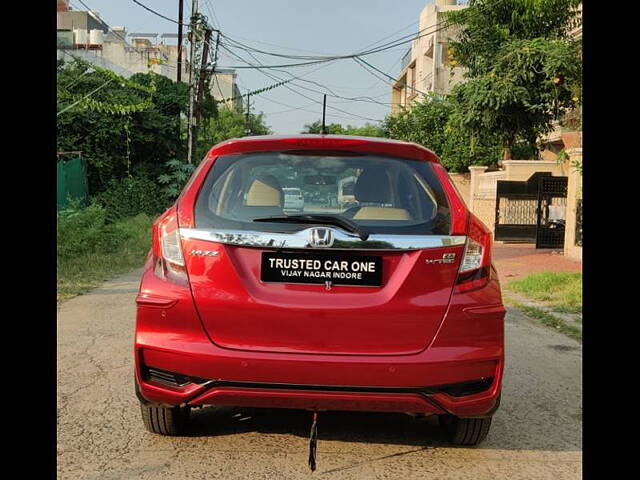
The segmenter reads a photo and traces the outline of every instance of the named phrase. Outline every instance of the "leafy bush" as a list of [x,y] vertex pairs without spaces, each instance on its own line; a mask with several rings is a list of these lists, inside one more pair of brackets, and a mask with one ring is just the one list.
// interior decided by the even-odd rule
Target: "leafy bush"
[[456,172],[467,172],[469,165],[491,165],[496,163],[499,157],[501,146],[499,139],[490,131],[486,131],[481,135],[472,135],[457,126],[457,119],[462,111],[451,96],[430,93],[412,105],[411,110],[387,116],[383,127],[388,137],[420,144],[434,151],[440,158],[444,167],[449,171]]
[[[105,113],[82,103],[57,117],[57,151],[82,151],[87,163],[89,190],[91,195],[106,189],[111,179],[124,177],[141,165],[153,168],[161,167],[168,159],[184,156],[186,143],[180,134],[180,113],[187,112],[188,96],[188,85],[177,83],[166,77],[150,73],[132,75],[130,80],[122,79],[113,81],[96,92],[89,98],[110,104],[134,105],[143,102],[152,102],[146,109],[125,115]],[[59,62],[57,73],[57,95],[60,111],[79,97],[85,96],[104,84],[111,74],[81,61]],[[146,91],[153,83],[156,88],[154,94]]]
[[[360,127],[349,125],[344,126],[337,123],[332,123],[325,126],[325,132],[328,134],[349,135],[373,137],[385,137],[385,132],[382,127],[367,122],[366,124]],[[300,133],[320,134],[322,125],[321,120],[317,120],[310,124],[304,124],[304,130]]]
[[130,217],[143,213],[153,217],[158,215],[169,205],[170,201],[158,184],[147,178],[125,177],[126,178],[111,181],[107,190],[98,194],[93,199],[105,209],[107,222],[111,223],[124,218]]
[[92,204],[81,210],[76,204],[58,214],[57,223],[57,254],[59,259],[64,259],[97,251],[115,251],[126,238],[118,237],[113,230],[109,231],[106,224],[106,212],[100,205]]
[[152,219],[144,213],[109,224],[104,223],[104,208],[94,204],[85,209],[80,210],[75,207],[59,214],[58,223],[57,293],[58,301],[77,295],[97,286],[115,275],[130,271],[143,265],[151,244],[151,229]]
[[166,186],[161,190],[167,198],[174,201],[178,196],[195,169],[195,165],[182,162],[174,159],[166,162],[167,172],[158,177],[158,182]]

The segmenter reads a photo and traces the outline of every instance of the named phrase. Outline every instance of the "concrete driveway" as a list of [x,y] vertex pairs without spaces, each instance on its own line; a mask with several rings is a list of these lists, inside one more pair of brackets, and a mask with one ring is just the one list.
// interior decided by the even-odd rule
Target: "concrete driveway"
[[211,408],[195,411],[188,436],[177,438],[156,436],[144,430],[133,386],[133,359],[134,299],[138,285],[139,271],[113,280],[86,295],[67,301],[59,307],[57,331],[58,411],[58,479],[234,479],[292,479],[317,477],[331,479],[532,479],[581,479],[581,375],[582,345],[521,315],[518,311],[509,310],[506,322],[507,358],[502,403],[486,441],[477,448],[452,448],[447,446],[435,422],[428,418],[418,420],[403,414],[321,413],[319,420],[318,468],[312,475],[307,466],[310,413],[305,411]]

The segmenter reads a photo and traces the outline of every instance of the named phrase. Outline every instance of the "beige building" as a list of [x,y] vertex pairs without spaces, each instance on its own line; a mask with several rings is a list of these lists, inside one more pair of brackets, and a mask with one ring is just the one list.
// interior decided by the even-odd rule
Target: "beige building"
[[421,97],[421,93],[433,92],[445,94],[449,92],[454,85],[462,80],[464,69],[454,65],[456,60],[450,61],[449,51],[449,41],[456,35],[456,29],[452,27],[441,29],[447,12],[464,9],[467,5],[458,5],[457,0],[435,0],[425,6],[420,15],[419,24],[419,36],[412,42],[411,47],[403,58],[401,66],[402,70],[397,80],[392,87],[392,114],[404,109],[409,108],[412,103]]
[[[87,11],[72,11],[64,1],[59,1],[57,15],[57,58],[69,61],[74,57],[78,57],[96,65],[110,70],[126,78],[138,73],[146,73],[151,71],[176,81],[177,76],[178,45],[168,44],[169,39],[175,39],[177,34],[139,33],[128,33],[124,27],[110,27],[101,20],[97,12]],[[215,74],[210,83],[210,92],[216,100],[224,100],[229,107],[241,108],[241,99],[230,100],[241,95],[236,80],[237,76],[235,71],[227,69]],[[187,55],[187,48],[183,45],[182,52],[183,61],[181,80],[187,83],[189,78],[189,65]]]
[[241,93],[237,84],[237,75],[234,69],[219,69],[212,77],[210,83],[210,89],[212,94],[215,99],[220,100],[224,99],[227,106],[241,110],[243,109]]

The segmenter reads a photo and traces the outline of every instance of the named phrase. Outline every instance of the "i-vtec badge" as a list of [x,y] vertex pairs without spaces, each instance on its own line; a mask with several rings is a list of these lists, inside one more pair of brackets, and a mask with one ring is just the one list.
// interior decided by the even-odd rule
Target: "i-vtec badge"
[[190,254],[192,255],[201,256],[205,256],[212,257],[220,255],[218,251],[213,251],[199,250],[193,249],[195,250],[191,250]]
[[436,259],[427,259],[424,261],[428,264],[450,264],[455,262],[455,253],[447,253],[443,254],[442,258]]

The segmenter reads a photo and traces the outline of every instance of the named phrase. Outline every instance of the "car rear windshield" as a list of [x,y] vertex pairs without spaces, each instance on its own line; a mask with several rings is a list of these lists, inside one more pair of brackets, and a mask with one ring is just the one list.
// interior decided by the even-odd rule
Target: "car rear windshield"
[[278,221],[264,221],[265,217],[289,215],[327,215],[345,218],[356,223],[372,234],[448,234],[451,220],[450,209],[443,190],[429,162],[370,155],[274,152],[221,156],[216,160],[201,189],[196,203],[195,216],[196,227],[273,232],[294,232],[308,227],[308,224]]

